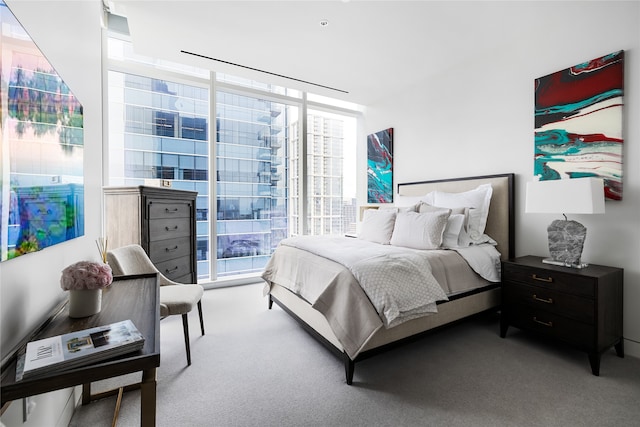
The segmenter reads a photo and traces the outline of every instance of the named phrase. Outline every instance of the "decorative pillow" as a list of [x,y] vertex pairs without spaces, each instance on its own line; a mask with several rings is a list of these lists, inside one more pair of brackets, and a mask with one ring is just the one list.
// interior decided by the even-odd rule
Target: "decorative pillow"
[[418,213],[416,212],[402,212],[398,213],[390,242],[391,245],[400,246],[416,249],[436,249],[441,248],[444,230],[447,224],[447,220],[450,214],[449,209],[441,212]]
[[492,188],[491,184],[483,184],[474,189],[459,193],[451,193],[436,191],[427,194],[422,200],[429,204],[437,207],[454,208],[459,208],[463,207],[474,208],[469,210],[469,218],[467,226],[467,232],[472,243],[478,243],[482,240],[489,210],[492,193]]
[[389,244],[393,231],[397,214],[395,209],[367,209],[364,213],[360,232],[358,236],[361,239],[382,244]]
[[414,204],[416,205],[402,206],[382,206],[378,209],[383,210],[393,210],[397,213],[402,212],[417,212],[418,210],[419,204]]
[[422,201],[419,205],[418,210],[419,213],[426,213],[441,212],[448,211],[452,213],[450,214],[454,214],[452,210],[444,207],[441,207],[433,206],[427,203],[423,202]]
[[[448,219],[448,222],[444,232],[443,241],[443,247],[448,248],[456,248],[469,246],[471,242],[466,231],[467,227],[470,209],[466,207],[454,208],[450,209],[451,213]],[[437,207],[424,202],[421,202],[419,209],[419,213],[430,212],[436,212],[444,210],[448,210],[447,208]]]
[[442,246],[445,248],[456,248],[469,246],[467,242],[466,246],[464,241],[460,242],[460,236],[462,231],[464,233],[463,228],[465,220],[465,216],[462,214],[453,214],[449,216],[444,232],[443,237],[443,241]]

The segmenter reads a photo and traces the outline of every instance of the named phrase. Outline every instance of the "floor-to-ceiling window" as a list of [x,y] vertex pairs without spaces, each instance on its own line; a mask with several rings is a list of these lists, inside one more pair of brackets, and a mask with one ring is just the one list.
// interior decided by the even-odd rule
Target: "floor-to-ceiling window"
[[287,163],[289,147],[288,132],[289,117],[298,107],[251,96],[221,91],[216,91],[216,181],[217,225],[216,229],[217,257],[217,277],[261,272],[278,242],[289,235],[288,206]]
[[163,181],[169,181],[172,188],[199,192],[196,203],[198,277],[204,279],[209,278],[209,150],[210,146],[209,129],[209,89],[161,79],[110,70],[108,74],[109,84],[109,185],[157,185]]
[[[354,165],[355,161],[355,118],[345,115],[310,109],[307,114],[306,151],[306,224],[302,219],[303,212],[299,210],[301,193],[294,190],[301,184],[298,174],[292,173],[291,196],[292,211],[291,216],[293,225],[292,234],[300,233],[314,235],[356,233],[356,193]],[[302,145],[293,143],[291,151],[292,169],[298,164],[302,155]]]
[[[199,281],[205,282],[257,275],[262,271],[272,252],[282,239],[295,234],[335,234],[355,231],[355,167],[345,168],[345,157],[355,153],[355,114],[320,101],[308,103],[302,92],[226,75],[217,75],[207,71],[137,56],[126,41],[110,38],[108,84],[108,185],[154,185],[163,180],[171,181],[171,187],[198,191],[197,244]],[[306,118],[299,113],[306,109]]]

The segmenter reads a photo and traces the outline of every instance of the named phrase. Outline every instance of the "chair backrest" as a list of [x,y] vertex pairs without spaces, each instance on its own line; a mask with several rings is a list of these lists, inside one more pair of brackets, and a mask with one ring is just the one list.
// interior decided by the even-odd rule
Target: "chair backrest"
[[114,275],[128,275],[141,274],[158,273],[157,269],[153,264],[141,246],[136,244],[133,244],[110,250],[107,254],[107,260],[112,270]]

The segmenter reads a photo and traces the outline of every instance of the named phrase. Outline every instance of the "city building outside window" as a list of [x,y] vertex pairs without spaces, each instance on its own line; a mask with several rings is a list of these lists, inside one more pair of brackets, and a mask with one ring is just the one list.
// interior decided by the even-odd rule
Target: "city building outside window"
[[[283,238],[299,234],[338,234],[355,232],[356,211],[355,168],[346,166],[355,164],[356,116],[332,111],[327,98],[316,97],[316,102],[326,108],[308,110],[307,117],[300,118],[302,95],[298,91],[222,74],[216,76],[203,71],[134,55],[128,43],[117,39],[109,39],[110,69],[108,73],[109,149],[108,185],[152,185],[159,180],[170,180],[173,188],[197,191],[197,252],[199,281],[203,283],[230,278],[255,277],[262,271],[274,249]],[[306,204],[306,217],[302,220],[300,210],[302,196]],[[307,120],[307,135],[300,135],[301,120]],[[302,171],[301,152],[307,155],[307,169]],[[301,188],[301,174],[306,174],[306,188]]]

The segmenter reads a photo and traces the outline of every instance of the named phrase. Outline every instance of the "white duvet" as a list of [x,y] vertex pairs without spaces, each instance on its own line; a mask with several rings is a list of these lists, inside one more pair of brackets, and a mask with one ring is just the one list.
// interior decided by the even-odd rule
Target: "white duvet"
[[[424,251],[367,242],[361,240],[332,236],[300,236],[282,240],[281,245],[297,248],[336,262],[350,270],[379,314],[385,327],[389,328],[408,320],[428,314],[437,312],[436,302],[448,300],[444,289],[433,276],[429,259]],[[490,281],[499,281],[499,253],[492,247],[486,248],[482,245],[458,250],[460,254],[479,275]]]

